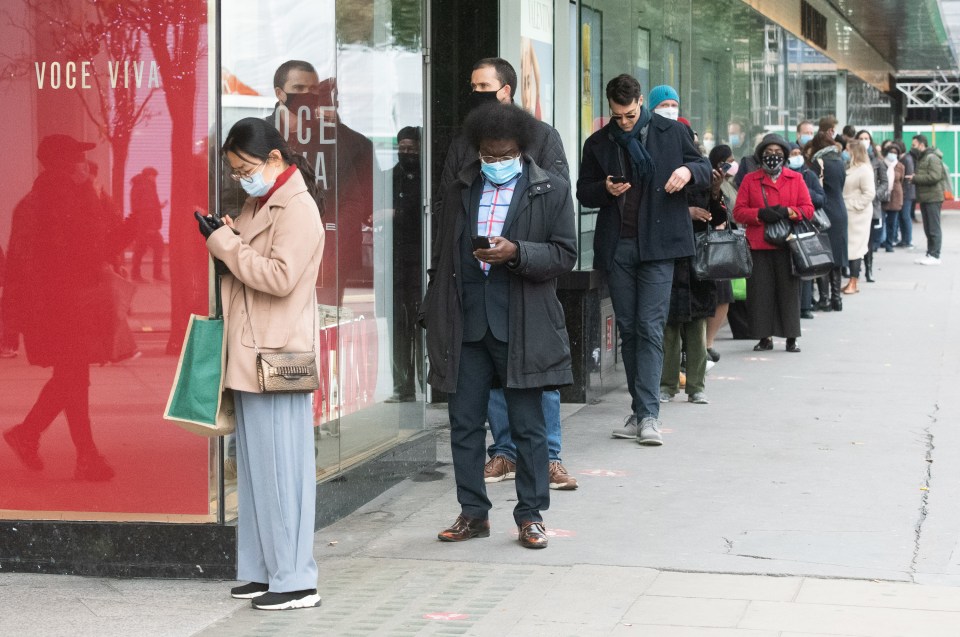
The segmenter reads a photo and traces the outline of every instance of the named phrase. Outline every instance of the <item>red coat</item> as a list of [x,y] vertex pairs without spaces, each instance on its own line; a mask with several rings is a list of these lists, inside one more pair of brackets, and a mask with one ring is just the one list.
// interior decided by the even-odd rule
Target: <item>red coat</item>
[[[807,187],[802,176],[799,172],[784,168],[775,183],[761,168],[749,173],[744,178],[739,188],[733,215],[735,222],[746,228],[746,236],[752,250],[770,250],[779,248],[764,241],[764,224],[758,217],[759,208],[780,205],[794,209],[808,220],[812,218],[814,209]],[[766,204],[763,195],[764,191],[766,195]]]

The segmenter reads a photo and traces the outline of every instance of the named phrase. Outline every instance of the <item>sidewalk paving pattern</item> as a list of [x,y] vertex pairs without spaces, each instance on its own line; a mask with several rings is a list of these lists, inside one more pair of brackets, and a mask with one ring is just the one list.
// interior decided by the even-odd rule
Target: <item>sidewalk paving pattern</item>
[[273,613],[252,610],[247,602],[228,598],[230,583],[103,579],[13,574],[0,575],[0,635],[145,635],[223,637],[266,635],[501,635],[703,637],[931,637],[960,635],[960,461],[960,382],[960,218],[953,212],[944,214],[945,248],[942,267],[914,266],[923,249],[876,255],[877,283],[864,284],[862,293],[844,298],[844,310],[803,321],[802,354],[789,354],[779,338],[772,352],[752,352],[753,341],[734,341],[723,331],[715,346],[723,357],[706,379],[711,405],[693,405],[679,397],[662,406],[665,446],[651,449],[609,435],[625,418],[629,400],[623,388],[588,406],[564,405],[563,461],[582,486],[575,492],[551,491],[551,508],[543,515],[551,538],[547,551],[527,551],[518,545],[511,513],[515,498],[513,481],[487,485],[493,503],[491,537],[456,544],[438,543],[435,535],[458,514],[446,430],[439,432],[437,469],[405,481],[351,515],[316,533],[315,551],[320,567],[321,609]]

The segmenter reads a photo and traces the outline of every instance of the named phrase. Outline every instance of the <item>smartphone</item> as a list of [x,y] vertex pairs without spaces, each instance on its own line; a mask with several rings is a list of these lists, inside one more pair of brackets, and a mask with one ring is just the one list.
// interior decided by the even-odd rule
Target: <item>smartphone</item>
[[723,162],[718,167],[721,172],[721,173],[725,174],[729,171],[732,166],[733,165],[727,162]]
[[472,246],[474,250],[483,249],[490,249],[491,245],[488,237],[484,236],[476,236],[472,238]]
[[620,184],[627,183],[628,179],[624,176],[611,176],[610,179],[612,183],[616,184]]

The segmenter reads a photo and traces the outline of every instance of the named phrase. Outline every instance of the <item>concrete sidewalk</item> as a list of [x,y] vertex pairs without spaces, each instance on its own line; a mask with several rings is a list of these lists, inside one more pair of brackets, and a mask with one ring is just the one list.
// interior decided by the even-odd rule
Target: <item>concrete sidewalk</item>
[[771,352],[754,353],[749,341],[717,340],[722,357],[706,381],[711,405],[694,405],[677,398],[662,408],[665,446],[651,449],[609,436],[627,414],[628,396],[622,389],[589,406],[564,405],[564,464],[582,485],[576,492],[554,492],[545,519],[552,536],[549,549],[531,552],[518,546],[510,512],[516,498],[512,481],[490,485],[492,537],[456,544],[439,543],[435,536],[458,512],[446,438],[441,434],[439,467],[400,484],[350,516],[316,533],[315,551],[320,565],[322,608],[284,613],[262,613],[228,596],[229,583],[107,580],[10,574],[0,577],[0,635],[321,635],[593,635],[793,637],[820,635],[871,637],[960,635],[960,430],[960,331],[960,294],[960,214],[947,213],[944,220],[946,243],[941,267],[914,266],[923,249],[876,255],[877,283],[862,285],[863,293],[844,299],[844,310],[804,322],[800,354],[785,353],[782,338]]

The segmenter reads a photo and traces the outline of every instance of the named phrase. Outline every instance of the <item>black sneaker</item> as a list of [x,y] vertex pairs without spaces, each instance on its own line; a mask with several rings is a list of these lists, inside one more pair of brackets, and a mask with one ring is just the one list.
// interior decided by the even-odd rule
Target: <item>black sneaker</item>
[[719,362],[720,358],[720,354],[716,350],[709,346],[706,351],[710,360],[714,363]]
[[261,610],[286,610],[319,607],[321,604],[321,599],[315,588],[306,590],[281,593],[268,592],[253,599],[252,604],[253,608]]
[[238,599],[251,599],[259,597],[268,592],[269,588],[268,584],[255,582],[250,582],[250,583],[236,587],[231,589],[231,597]]

